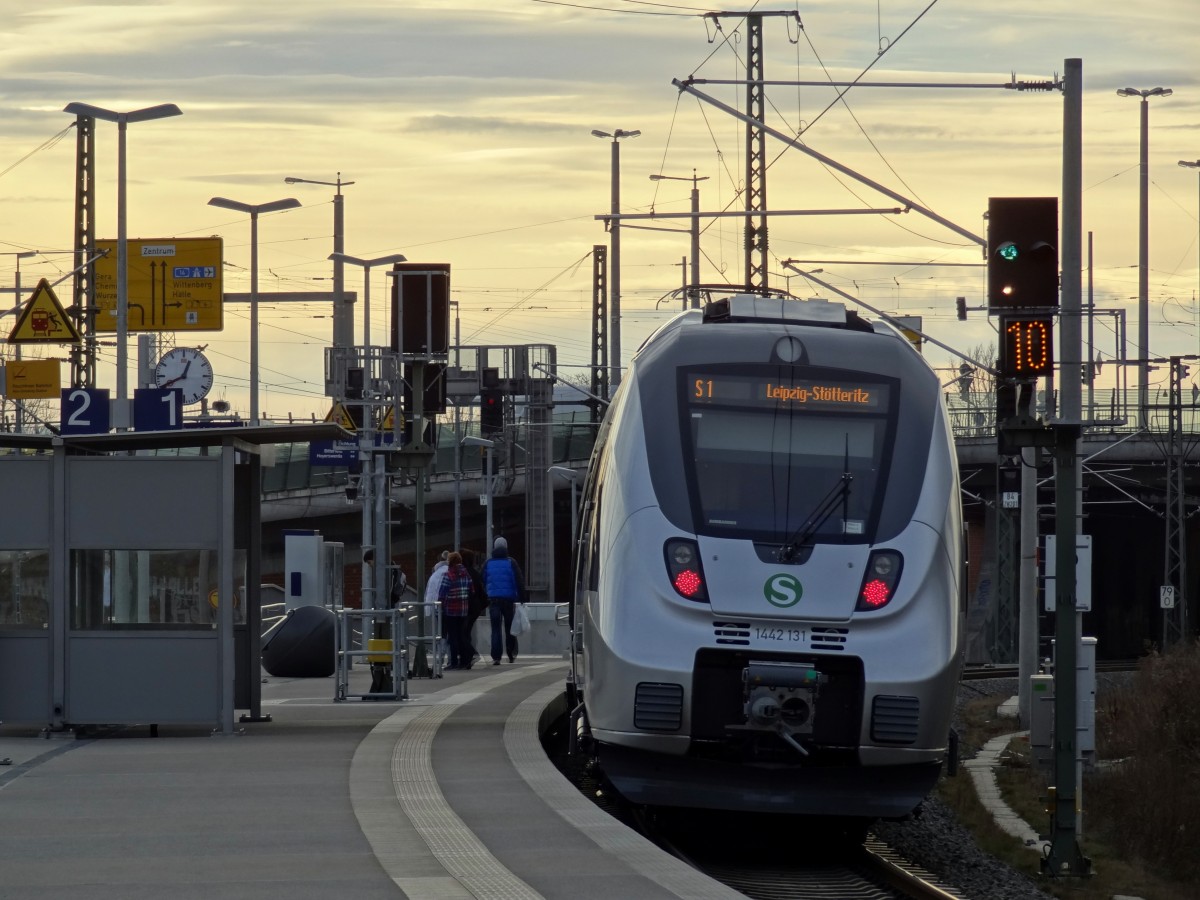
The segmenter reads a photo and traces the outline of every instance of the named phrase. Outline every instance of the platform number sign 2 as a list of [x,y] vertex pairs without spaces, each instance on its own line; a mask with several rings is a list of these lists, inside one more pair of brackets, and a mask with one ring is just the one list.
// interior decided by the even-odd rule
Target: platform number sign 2
[[83,388],[68,388],[61,391],[60,417],[61,431],[63,435],[106,434],[110,429],[110,414],[109,391],[105,389]]

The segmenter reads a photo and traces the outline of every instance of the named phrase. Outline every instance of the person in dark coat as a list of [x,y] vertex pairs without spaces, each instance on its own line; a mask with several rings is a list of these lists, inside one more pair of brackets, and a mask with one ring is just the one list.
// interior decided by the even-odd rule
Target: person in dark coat
[[480,574],[486,591],[491,627],[491,654],[494,665],[500,665],[502,654],[506,649],[510,664],[514,662],[518,651],[517,638],[511,634],[511,629],[516,603],[526,601],[526,591],[522,573],[517,563],[508,556],[507,540],[502,536],[495,539],[491,556],[484,564]]
[[472,579],[473,585],[472,593],[468,599],[468,612],[465,631],[466,640],[470,650],[472,663],[480,656],[479,652],[474,648],[472,635],[476,622],[488,606],[485,588],[476,565],[476,556],[473,550],[461,549],[460,553],[462,557],[463,563]]

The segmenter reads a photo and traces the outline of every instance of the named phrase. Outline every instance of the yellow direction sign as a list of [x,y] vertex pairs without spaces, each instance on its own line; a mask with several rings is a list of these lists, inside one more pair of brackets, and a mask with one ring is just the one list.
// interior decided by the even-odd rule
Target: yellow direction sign
[[339,401],[335,401],[324,421],[329,422],[334,422],[347,431],[352,432],[356,432],[357,428],[352,417],[344,405]]
[[60,398],[61,386],[60,361],[56,359],[44,359],[42,360],[11,360],[4,366],[5,374],[5,394],[12,400],[41,399]]
[[[221,330],[223,326],[222,240],[218,237],[127,240],[128,332]],[[94,302],[97,309],[94,329],[98,332],[115,332],[117,328],[117,240],[97,240],[96,250],[108,250],[107,255],[95,262]]]
[[8,337],[9,343],[80,343],[80,334],[59,302],[47,280],[43,278],[39,282]]

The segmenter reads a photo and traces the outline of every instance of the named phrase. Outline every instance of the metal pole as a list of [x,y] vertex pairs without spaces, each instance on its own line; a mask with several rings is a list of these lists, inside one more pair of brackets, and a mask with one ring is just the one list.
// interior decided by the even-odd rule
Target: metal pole
[[578,526],[577,484],[577,477],[570,480],[571,492],[571,537],[571,558],[574,558],[575,543]]
[[[458,397],[455,401],[455,455],[454,462],[455,472],[454,495],[454,517],[453,536],[455,549],[461,549],[462,545],[461,530],[461,508],[462,456],[461,408]],[[454,357],[460,370],[462,361],[460,355],[460,332],[459,303],[455,301],[448,301],[454,306],[455,312]],[[489,553],[491,549],[489,545],[484,550],[485,555]]]
[[126,156],[126,142],[127,122],[123,116],[118,119],[118,187],[117,210],[117,370],[116,385],[118,405],[118,422],[121,428],[128,427],[126,407],[128,395],[127,375],[128,291],[127,255]]
[[[19,316],[22,304],[21,293],[21,276],[20,267],[21,257],[18,253],[15,260],[16,267],[15,274],[14,301],[14,316]],[[15,426],[18,433],[23,433],[25,414],[23,401],[15,401]],[[22,346],[17,342],[14,346],[14,361],[22,361]]]
[[[1018,576],[1018,710],[1022,728],[1028,728],[1031,720],[1033,698],[1031,677],[1037,672],[1039,627],[1037,582],[1038,574],[1037,479],[1037,456],[1040,451],[1035,448],[1022,448],[1020,455],[1019,563]],[[1030,408],[1022,412],[1032,417],[1036,414],[1036,391],[1030,399]]]
[[[251,220],[251,297],[250,320],[251,335],[250,356],[250,414],[251,424],[255,426],[259,425],[259,387],[258,348],[258,246],[257,230],[258,211],[253,209],[250,214]],[[125,344],[122,337],[119,345]],[[119,263],[119,267],[123,270],[123,263]]]
[[1139,425],[1143,428],[1148,427],[1148,392],[1150,348],[1149,343],[1148,280],[1148,98],[1142,97],[1140,104],[1140,157],[1139,198],[1138,331],[1139,356],[1138,419]]
[[1095,377],[1094,362],[1095,358],[1094,341],[1094,322],[1095,308],[1094,303],[1093,232],[1089,230],[1087,237],[1088,302],[1087,307],[1087,357],[1086,361],[1087,369],[1087,421],[1093,421],[1095,417],[1094,398],[1094,387]]
[[691,282],[692,286],[690,308],[699,308],[700,260],[700,231],[699,226],[700,194],[694,171],[691,195]]
[[1062,255],[1061,341],[1063,370],[1061,423],[1055,427],[1056,557],[1054,772],[1055,794],[1051,823],[1051,848],[1042,861],[1043,872],[1054,877],[1082,876],[1090,873],[1090,861],[1081,854],[1078,838],[1082,795],[1078,784],[1077,681],[1076,663],[1081,619],[1076,607],[1076,539],[1079,511],[1080,384],[1079,380],[1080,322],[1080,256],[1082,172],[1082,59],[1065,60],[1064,87],[1062,221],[1061,237]]
[[486,544],[485,553],[490,553],[493,545],[493,454],[494,450],[493,446],[489,446],[485,448],[486,478],[485,489],[486,503]]
[[681,260],[682,279],[681,308],[685,311],[688,307],[688,288],[689,284],[688,273],[688,259],[685,255]]
[[363,327],[364,335],[364,365],[369,358],[371,343],[370,302],[370,264],[364,267],[364,286],[363,295],[364,323]]
[[611,222],[610,302],[610,329],[609,358],[611,391],[615,391],[620,382],[621,372],[620,310],[621,290],[620,235],[620,189],[619,180],[620,162],[619,137],[614,134],[611,146],[611,197],[610,210],[613,215]]
[[[333,347],[350,347],[354,345],[352,307],[346,301],[344,295],[344,261],[335,256],[333,270],[333,288],[334,300],[333,323]],[[344,213],[343,196],[340,192],[340,171],[337,188],[333,202],[334,225],[333,244],[335,253],[339,254],[344,253]],[[367,344],[371,343],[368,336]]]

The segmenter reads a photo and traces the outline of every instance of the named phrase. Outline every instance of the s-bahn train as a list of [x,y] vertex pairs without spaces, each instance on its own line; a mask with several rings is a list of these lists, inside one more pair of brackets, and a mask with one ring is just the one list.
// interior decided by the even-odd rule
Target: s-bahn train
[[939,380],[910,342],[888,323],[868,321],[839,303],[738,295],[678,315],[652,335],[637,352],[599,431],[585,485],[576,550],[569,696],[573,704],[572,749],[593,754],[607,780],[628,800],[637,804],[844,817],[855,823],[907,815],[925,798],[951,748],[951,714],[961,666],[964,540],[956,457]]

